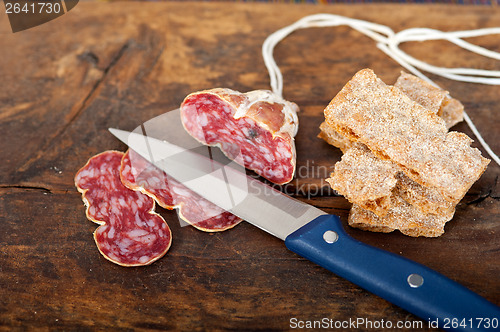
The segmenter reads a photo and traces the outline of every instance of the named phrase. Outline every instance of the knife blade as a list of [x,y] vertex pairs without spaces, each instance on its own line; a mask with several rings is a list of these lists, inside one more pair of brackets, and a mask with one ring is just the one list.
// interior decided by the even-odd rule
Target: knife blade
[[[486,321],[498,321],[500,317],[500,308],[472,291],[431,269],[403,257],[360,242],[346,233],[338,216],[330,215],[315,207],[290,197],[245,174],[237,165],[218,153],[219,149],[212,149],[205,155],[199,153],[200,143],[186,137],[180,142],[179,137],[172,135],[166,140],[165,133],[173,133],[181,126],[178,111],[168,112],[169,121],[152,121],[152,128],[141,126],[139,131],[131,132],[110,128],[111,133],[143,157],[206,199],[252,224],[283,240],[288,249],[404,309],[429,322],[437,322],[439,327],[457,330],[486,330]],[[453,321],[463,324],[449,324]],[[164,124],[159,129],[158,123]]]
[[260,228],[283,240],[291,233],[315,218],[326,213],[313,206],[294,199],[255,179],[246,175],[243,171],[239,170],[240,166],[233,162],[223,163],[217,161],[225,158],[217,148],[210,152],[210,158],[194,151],[185,149],[167,142],[138,134],[110,128],[111,132],[143,157],[176,179],[188,188],[204,197],[210,197],[209,201],[245,220],[252,220],[251,223]]

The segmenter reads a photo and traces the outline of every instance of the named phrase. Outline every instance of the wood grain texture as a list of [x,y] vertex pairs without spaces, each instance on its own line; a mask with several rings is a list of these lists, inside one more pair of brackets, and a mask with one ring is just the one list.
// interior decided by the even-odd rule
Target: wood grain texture
[[[111,126],[130,130],[154,116],[178,107],[185,96],[191,92],[221,86],[243,91],[269,87],[268,75],[260,55],[260,46],[268,34],[308,14],[328,12],[385,24],[396,30],[424,26],[448,31],[497,26],[500,21],[500,11],[491,8],[440,6],[361,5],[357,6],[260,5],[201,3],[80,3],[71,12],[47,24],[20,33],[10,34],[5,14],[0,14],[0,74],[4,83],[0,92],[0,219],[0,330],[97,330],[101,329],[134,330],[288,330],[292,316],[304,321],[325,318],[341,321],[360,317],[376,321],[419,321],[414,316],[287,251],[282,242],[245,223],[223,233],[211,234],[180,226],[175,212],[157,208],[173,230],[173,244],[166,256],[148,267],[122,268],[100,257],[91,235],[97,226],[85,218],[84,207],[72,178],[91,156],[107,149],[126,149],[106,131]],[[316,138],[324,107],[357,70],[370,66],[387,83],[394,82],[401,68],[376,48],[373,41],[348,27],[308,29],[296,32],[276,47],[275,56],[284,74],[284,96],[301,107],[299,133],[297,137],[298,165],[297,179],[283,189],[302,200],[336,214],[345,222],[351,204],[327,190],[324,179],[342,153]],[[380,234],[348,229],[349,234],[367,243],[408,257],[435,269],[500,305],[500,206],[499,167],[492,163],[458,206],[454,219],[446,226],[446,233],[438,239],[410,238],[398,233]],[[500,152],[498,104],[500,88],[455,82],[431,77],[460,100],[495,152]],[[435,64],[450,66],[473,66],[500,70],[499,62],[473,56],[441,41],[403,45],[411,54]],[[481,45],[500,52],[497,36],[473,39]],[[472,136],[465,123],[453,128]]]

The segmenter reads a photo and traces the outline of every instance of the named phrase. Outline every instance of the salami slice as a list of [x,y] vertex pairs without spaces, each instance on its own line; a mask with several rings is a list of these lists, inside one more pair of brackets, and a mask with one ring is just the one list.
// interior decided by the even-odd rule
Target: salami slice
[[181,106],[181,118],[184,126],[188,133],[203,144],[217,146],[230,158],[272,182],[278,184],[283,184],[291,181],[295,173],[296,157],[294,138],[298,130],[297,105],[287,101],[270,91],[260,90],[242,93],[228,89],[218,88],[193,93],[187,96]]
[[132,150],[128,150],[125,154],[122,160],[120,172],[122,182],[128,189],[137,190],[154,198],[159,205],[167,209],[178,209],[178,213],[180,218],[196,228],[203,231],[210,232],[223,231],[231,228],[241,222],[241,219],[206,200],[157,168]]
[[170,247],[172,238],[170,229],[162,217],[154,212],[154,200],[148,196],[125,187],[121,182],[119,172],[123,153],[116,151],[106,151],[91,158],[84,167],[79,170],[75,177],[75,183],[78,191],[82,193],[82,198],[86,206],[86,214],[88,219],[100,225],[94,232],[94,239],[101,254],[110,261],[123,266],[141,266],[149,264],[161,258]]

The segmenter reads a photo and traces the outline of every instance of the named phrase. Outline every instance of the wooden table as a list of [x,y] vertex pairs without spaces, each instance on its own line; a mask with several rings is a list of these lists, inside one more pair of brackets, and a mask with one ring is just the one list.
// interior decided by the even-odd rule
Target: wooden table
[[[73,183],[74,174],[91,156],[108,149],[126,150],[124,146],[107,132],[108,126],[131,130],[152,117],[178,107],[185,96],[193,91],[220,86],[243,91],[269,87],[269,79],[260,54],[261,44],[270,33],[308,14],[328,12],[385,24],[397,31],[411,27],[430,27],[448,31],[499,26],[500,10],[483,7],[371,5],[345,6],[203,3],[99,3],[80,2],[74,10],[50,23],[12,35],[5,14],[0,14],[0,76],[3,84],[0,93],[0,239],[0,330],[40,328],[46,330],[142,329],[195,330],[288,330],[294,318],[301,321],[328,319],[338,322],[360,319],[376,322],[421,321],[408,313],[286,250],[281,241],[246,223],[222,233],[211,234],[180,226],[175,212],[157,208],[173,230],[173,244],[166,256],[148,267],[126,268],[110,263],[98,253],[91,234],[97,226],[86,219],[81,198]],[[307,29],[295,33],[276,47],[275,56],[284,73],[284,96],[301,106],[301,127],[297,137],[298,165],[301,170],[287,192],[346,220],[351,204],[324,188],[324,179],[342,153],[316,138],[324,107],[357,70],[370,66],[386,83],[394,82],[402,68],[376,48],[373,41],[348,27]],[[370,233],[348,228],[349,233],[362,241],[418,261],[450,277],[493,302],[500,305],[500,235],[499,166],[493,163],[460,203],[454,218],[446,227],[446,233],[438,238],[411,238],[396,232],[389,234]],[[461,100],[491,148],[500,153],[499,87],[460,83],[430,76]],[[438,65],[479,67],[500,70],[500,62],[472,55],[440,41],[404,45],[411,54]],[[500,52],[497,36],[473,39],[481,45]],[[472,136],[470,129],[463,123],[453,128]]]

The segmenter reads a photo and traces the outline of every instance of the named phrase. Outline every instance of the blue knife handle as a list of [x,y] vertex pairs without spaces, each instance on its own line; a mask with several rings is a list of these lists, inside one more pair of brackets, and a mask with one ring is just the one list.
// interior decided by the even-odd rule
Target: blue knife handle
[[499,329],[500,308],[459,284],[429,268],[398,255],[371,246],[354,239],[345,232],[339,218],[333,215],[324,215],[315,219],[288,236],[284,242],[288,249],[375,294],[423,319],[425,324],[435,324],[444,329],[476,331],[492,331]]

